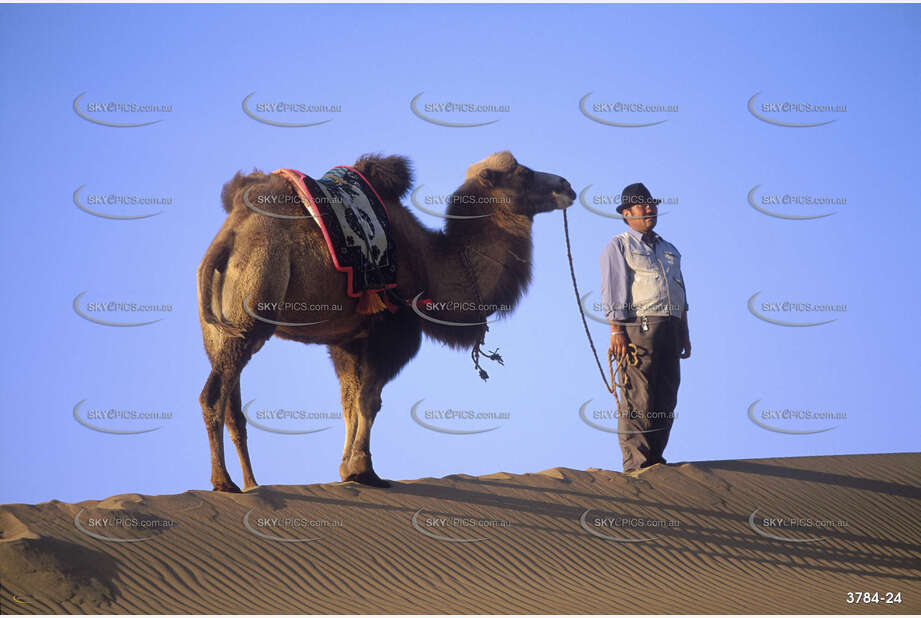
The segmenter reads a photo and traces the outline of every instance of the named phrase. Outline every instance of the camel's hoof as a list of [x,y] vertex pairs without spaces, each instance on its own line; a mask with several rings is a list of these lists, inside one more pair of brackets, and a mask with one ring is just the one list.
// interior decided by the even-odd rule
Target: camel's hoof
[[240,489],[236,484],[231,481],[228,482],[213,483],[213,491],[217,491],[231,493],[242,493]]
[[382,488],[387,488],[391,487],[391,483],[384,479],[380,478],[377,474],[372,471],[367,471],[361,473],[349,475],[345,480],[355,482],[363,485]]

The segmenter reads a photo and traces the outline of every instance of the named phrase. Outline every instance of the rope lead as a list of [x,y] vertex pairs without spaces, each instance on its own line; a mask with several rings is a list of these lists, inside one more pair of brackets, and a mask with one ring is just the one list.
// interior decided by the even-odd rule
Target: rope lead
[[[627,365],[636,366],[638,362],[636,345],[632,343],[628,344],[629,351],[622,359],[618,360],[616,369],[614,365],[614,358],[611,352],[608,356],[610,383],[604,372],[584,314],[574,268],[568,225],[567,208],[562,210],[563,215],[564,231],[569,267],[577,304],[586,334],[595,360],[601,376],[607,390],[614,395],[619,407],[619,399],[616,388],[620,386],[622,391],[628,384],[628,378],[625,370]],[[623,379],[621,383],[616,380],[618,371]]]

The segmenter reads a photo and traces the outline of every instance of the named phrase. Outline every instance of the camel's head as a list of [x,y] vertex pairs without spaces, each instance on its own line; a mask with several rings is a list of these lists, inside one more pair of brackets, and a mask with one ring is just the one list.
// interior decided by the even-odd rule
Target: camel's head
[[495,207],[506,208],[516,214],[531,216],[539,213],[566,208],[574,202],[576,194],[566,179],[554,174],[535,171],[518,163],[509,151],[503,151],[492,155],[470,166],[466,174],[465,183],[477,182],[483,186],[490,197],[495,198]]

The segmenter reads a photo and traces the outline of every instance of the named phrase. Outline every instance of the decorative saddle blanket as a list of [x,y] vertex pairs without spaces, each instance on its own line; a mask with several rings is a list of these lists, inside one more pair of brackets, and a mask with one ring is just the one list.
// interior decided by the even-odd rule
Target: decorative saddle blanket
[[362,313],[375,313],[386,308],[397,310],[383,291],[396,286],[395,249],[391,233],[389,217],[383,202],[369,182],[356,170],[347,166],[337,166],[328,171],[321,179],[315,180],[297,170],[284,168],[273,172],[289,181],[323,234],[331,257],[336,269],[347,274],[347,292],[349,296],[359,298],[358,311]]

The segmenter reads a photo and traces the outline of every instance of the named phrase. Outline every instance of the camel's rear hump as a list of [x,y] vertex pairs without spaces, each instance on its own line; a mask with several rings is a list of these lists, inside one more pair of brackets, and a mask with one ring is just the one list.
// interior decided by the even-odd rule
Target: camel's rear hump
[[230,181],[224,184],[221,193],[221,199],[224,210],[229,213],[233,210],[237,197],[241,191],[252,185],[265,182],[272,177],[258,170],[254,170],[251,174],[243,174],[239,170]]

